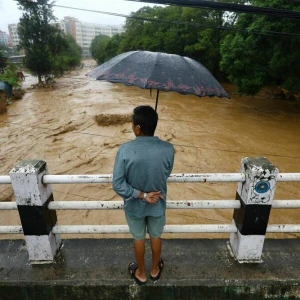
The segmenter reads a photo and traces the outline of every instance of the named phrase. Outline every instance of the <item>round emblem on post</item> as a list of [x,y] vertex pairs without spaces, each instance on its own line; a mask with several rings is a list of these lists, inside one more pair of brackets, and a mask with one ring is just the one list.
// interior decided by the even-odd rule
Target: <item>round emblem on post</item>
[[270,189],[270,183],[267,181],[259,181],[255,186],[255,190],[256,192],[261,194],[264,193],[268,192]]

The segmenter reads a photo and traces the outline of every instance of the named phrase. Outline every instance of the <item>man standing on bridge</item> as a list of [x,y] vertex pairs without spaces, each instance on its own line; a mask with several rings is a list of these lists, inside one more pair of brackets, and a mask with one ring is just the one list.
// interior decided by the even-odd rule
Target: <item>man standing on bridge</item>
[[158,119],[158,115],[151,106],[139,106],[134,109],[132,120],[132,128],[136,138],[129,142],[122,144],[119,149],[116,156],[113,174],[113,190],[124,199],[124,207],[126,219],[131,233],[134,238],[134,250],[136,262],[131,262],[128,267],[128,271],[138,284],[142,285],[146,284],[147,279],[144,260],[146,229],[150,237],[152,254],[152,266],[150,275],[150,279],[156,281],[160,278],[164,263],[161,257],[161,237],[165,223],[166,198],[167,190],[167,180],[172,171],[174,159],[174,147],[169,143],[161,140],[154,135]]

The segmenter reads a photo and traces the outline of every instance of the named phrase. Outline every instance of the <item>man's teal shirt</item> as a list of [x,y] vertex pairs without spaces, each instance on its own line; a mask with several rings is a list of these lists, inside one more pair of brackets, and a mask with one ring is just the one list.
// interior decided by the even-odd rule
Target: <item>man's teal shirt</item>
[[[166,207],[167,185],[167,180],[172,171],[174,160],[174,149],[172,144],[161,140],[157,137],[153,136],[138,136],[134,140],[121,145],[117,153],[114,166],[113,177],[113,190],[124,199],[124,211],[130,216],[141,218],[148,216],[152,216],[157,217],[165,214]],[[146,192],[160,191],[165,199],[159,199],[156,204],[149,204],[138,198],[141,191]]]

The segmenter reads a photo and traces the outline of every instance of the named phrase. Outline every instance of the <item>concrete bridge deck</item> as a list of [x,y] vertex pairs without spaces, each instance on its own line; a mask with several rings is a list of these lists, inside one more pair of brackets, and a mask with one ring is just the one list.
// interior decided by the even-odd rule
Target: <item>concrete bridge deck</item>
[[[28,254],[23,240],[0,240],[0,300],[40,299],[44,300],[53,299],[146,299],[164,300],[179,299],[252,299],[300,299],[300,241],[296,239],[276,240],[266,239],[263,254],[263,264],[240,264],[232,258],[225,239],[183,239],[163,240],[163,257],[165,261],[165,267],[161,280],[154,284],[148,279],[147,285],[142,287],[136,285],[127,272],[127,264],[133,260],[132,239],[74,239],[72,240],[63,240],[63,244],[55,263],[50,265],[30,265],[28,261]],[[146,265],[150,271],[150,246],[148,241],[146,251],[147,256]]]

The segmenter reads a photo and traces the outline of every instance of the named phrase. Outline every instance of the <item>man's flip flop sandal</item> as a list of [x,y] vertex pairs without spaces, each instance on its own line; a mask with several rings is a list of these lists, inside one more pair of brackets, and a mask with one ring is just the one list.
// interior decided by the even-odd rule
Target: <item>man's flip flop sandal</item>
[[164,262],[162,258],[160,258],[158,264],[159,269],[159,273],[155,276],[151,276],[150,274],[150,279],[154,281],[156,281],[160,279],[162,271],[164,267]]
[[138,268],[138,267],[137,263],[133,262],[131,262],[128,266],[128,271],[130,275],[135,281],[138,285],[145,285],[147,283],[147,279],[146,281],[142,281],[137,278],[135,274],[135,273]]

